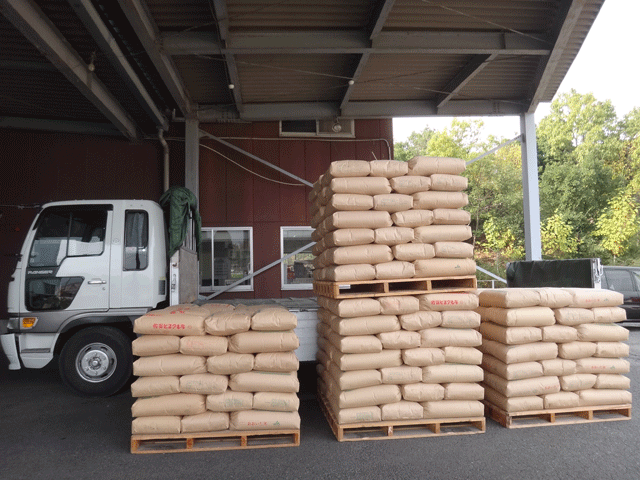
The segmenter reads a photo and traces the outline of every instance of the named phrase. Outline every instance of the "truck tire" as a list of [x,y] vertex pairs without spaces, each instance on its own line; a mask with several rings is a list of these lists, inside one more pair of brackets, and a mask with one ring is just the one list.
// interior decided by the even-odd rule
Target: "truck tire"
[[101,326],[86,328],[77,333],[67,341],[61,352],[59,363],[60,372],[63,382],[77,393],[85,396],[104,397],[117,393],[127,385],[132,375],[132,360],[131,340],[121,331],[112,327]]

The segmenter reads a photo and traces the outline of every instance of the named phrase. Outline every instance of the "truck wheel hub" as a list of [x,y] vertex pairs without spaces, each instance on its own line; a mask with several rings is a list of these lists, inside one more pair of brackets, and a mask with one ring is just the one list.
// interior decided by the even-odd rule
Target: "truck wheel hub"
[[116,364],[116,357],[114,351],[107,345],[100,343],[93,343],[81,349],[77,356],[76,367],[78,374],[85,380],[94,383],[103,381],[110,377],[115,370]]

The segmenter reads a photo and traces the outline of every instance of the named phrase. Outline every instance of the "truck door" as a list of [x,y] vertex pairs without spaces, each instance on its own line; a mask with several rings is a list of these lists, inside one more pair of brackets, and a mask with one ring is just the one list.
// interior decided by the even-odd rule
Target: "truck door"
[[[109,281],[111,228],[113,206],[105,204],[92,205],[54,206],[43,211],[37,222],[33,241],[29,254],[25,276],[25,306],[28,311],[41,312],[39,316],[43,322],[37,326],[53,331],[57,330],[53,324],[47,326],[48,321],[57,323],[62,319],[54,313],[63,310],[90,310],[94,311],[107,310],[109,306]],[[46,316],[45,312],[52,312]]]

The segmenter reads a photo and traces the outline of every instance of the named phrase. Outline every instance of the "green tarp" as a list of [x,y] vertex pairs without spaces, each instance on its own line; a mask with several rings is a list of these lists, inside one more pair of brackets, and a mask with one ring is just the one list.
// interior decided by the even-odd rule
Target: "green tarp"
[[190,216],[194,221],[194,231],[196,251],[199,255],[201,240],[201,218],[197,209],[197,198],[190,190],[184,187],[173,186],[169,188],[161,197],[159,202],[164,211],[168,232],[168,236],[167,253],[169,258],[178,250],[184,241],[187,235]]

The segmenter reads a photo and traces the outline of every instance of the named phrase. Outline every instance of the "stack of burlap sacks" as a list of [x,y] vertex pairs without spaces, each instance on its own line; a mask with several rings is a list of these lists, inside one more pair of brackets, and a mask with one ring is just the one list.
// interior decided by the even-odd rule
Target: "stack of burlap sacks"
[[[477,417],[484,416],[481,361],[479,325],[481,317],[474,311],[478,304],[477,295],[465,293],[395,295],[374,297],[337,299],[318,296],[318,351],[319,393],[339,424],[368,422]],[[471,237],[469,214],[461,209],[467,204],[466,179],[459,175],[464,169],[464,161],[457,159],[417,157],[409,162],[387,161],[335,161],[314,186],[311,195],[316,259],[314,281],[340,282],[475,275],[472,245],[463,242]]]
[[479,296],[481,324],[485,395],[486,401],[506,412],[520,412],[595,406],[631,404],[630,379],[622,374],[629,372],[630,364],[623,357],[629,356],[629,346],[623,342],[628,339],[628,330],[616,324],[626,318],[625,310],[619,307],[623,302],[623,295],[609,290],[545,288],[519,289],[480,290]]
[[135,320],[134,332],[140,335],[132,344],[133,354],[140,357],[133,363],[133,374],[139,377],[131,386],[132,396],[137,398],[132,407],[133,422],[132,434],[173,434],[218,432],[226,430],[236,431],[300,429],[297,371],[300,365],[294,351],[299,347],[299,341],[294,329],[297,323],[296,315],[281,307],[270,305],[232,307],[231,305],[207,304],[203,306],[181,305],[151,312]]

